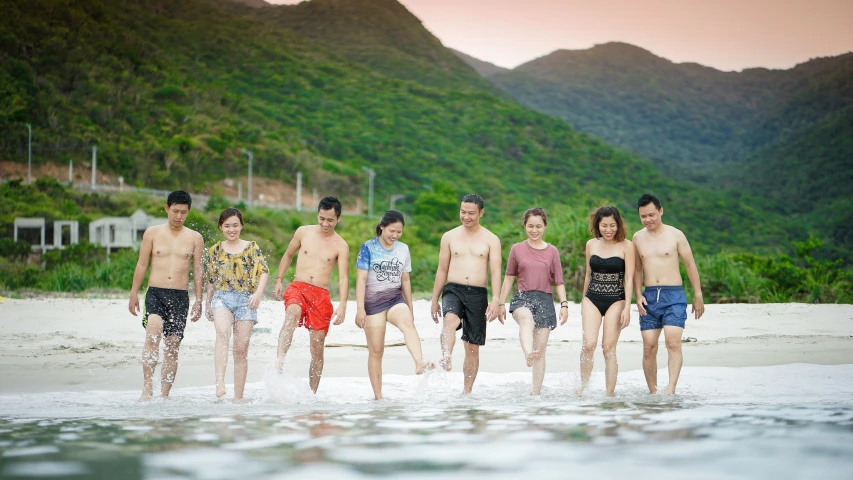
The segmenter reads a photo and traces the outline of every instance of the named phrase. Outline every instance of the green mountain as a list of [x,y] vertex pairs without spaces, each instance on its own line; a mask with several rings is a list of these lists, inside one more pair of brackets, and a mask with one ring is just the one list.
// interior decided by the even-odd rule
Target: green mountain
[[[589,133],[653,161],[667,175],[718,190],[741,190],[766,202],[765,208],[774,212],[815,218],[812,214],[838,202],[850,202],[853,179],[853,145],[853,53],[808,61],[789,70],[748,69],[741,72],[724,72],[695,64],[677,64],[637,47],[621,43],[610,43],[579,51],[560,50],[509,71],[494,73],[485,77],[524,105],[563,119],[582,132]],[[827,230],[838,248],[850,249],[848,215]],[[478,63],[466,59],[475,69]]]
[[[307,187],[341,195],[349,202],[364,192],[364,166],[376,170],[377,199],[405,193],[404,210],[411,213],[414,200],[450,188],[450,195],[473,191],[484,194],[492,214],[512,215],[531,205],[614,203],[632,211],[634,200],[644,191],[656,191],[668,205],[668,219],[686,230],[695,244],[706,251],[732,247],[782,250],[808,234],[800,222],[764,212],[767,206],[740,192],[716,192],[671,181],[650,163],[573,129],[565,122],[500,98],[466,80],[452,62],[405,81],[392,71],[352,58],[358,22],[335,24],[352,5],[395,5],[380,29],[363,32],[365,38],[411,51],[429,52],[440,47],[415,19],[393,2],[315,0],[295,6],[272,6],[257,10],[220,0],[137,0],[118,3],[108,0],[36,0],[7,3],[0,25],[0,158],[21,161],[26,143],[26,121],[33,124],[36,162],[86,161],[91,144],[99,147],[99,167],[123,175],[128,183],[157,188],[190,187],[245,172],[247,159],[240,151],[247,147],[255,153],[254,174],[292,182],[297,171],[305,172]],[[318,43],[316,33],[282,28],[294,12],[305,20],[316,14],[344,30],[338,41]],[[426,67],[428,56],[411,54]],[[316,28],[325,28],[326,22],[314,18]],[[418,51],[406,41],[423,43]],[[420,220],[425,229],[433,219]]]
[[484,80],[470,67],[442,45],[440,41],[422,26],[422,22],[396,0],[312,0],[293,5],[283,5],[276,8],[254,12],[251,18],[293,31],[320,45],[325,46],[347,60],[361,64],[391,77],[418,82],[427,85],[442,88],[498,92],[491,84]]
[[483,61],[459,51],[452,49],[450,49],[453,53],[463,61],[474,69],[477,73],[483,77],[488,77],[496,74],[510,71],[509,69],[495,65],[489,62]]

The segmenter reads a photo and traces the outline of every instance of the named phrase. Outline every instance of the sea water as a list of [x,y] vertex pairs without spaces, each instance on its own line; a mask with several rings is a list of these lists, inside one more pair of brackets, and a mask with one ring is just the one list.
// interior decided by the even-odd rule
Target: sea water
[[[358,479],[365,478],[450,479],[675,478],[704,479],[853,479],[853,365],[825,366],[798,364],[742,368],[688,367],[683,370],[678,396],[648,395],[641,370],[620,373],[616,398],[608,398],[596,389],[579,398],[574,395],[578,378],[572,374],[548,374],[541,397],[530,398],[530,373],[479,373],[472,396],[461,396],[462,374],[434,372],[424,376],[385,375],[382,401],[374,401],[367,378],[323,378],[317,396],[309,391],[306,379],[269,372],[263,382],[246,385],[247,405],[213,397],[211,387],[174,389],[171,399],[137,403],[139,391],[20,394],[0,396],[0,474],[1,478],[196,479]],[[601,373],[594,373],[591,383],[604,385]]]

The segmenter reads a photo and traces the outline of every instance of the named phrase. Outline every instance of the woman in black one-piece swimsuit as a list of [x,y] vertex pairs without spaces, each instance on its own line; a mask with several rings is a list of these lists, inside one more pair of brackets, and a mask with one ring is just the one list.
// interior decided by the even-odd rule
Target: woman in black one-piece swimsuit
[[590,216],[590,230],[594,237],[586,243],[587,268],[584,289],[585,293],[582,306],[583,344],[580,357],[581,387],[576,394],[581,395],[587,387],[594,363],[594,353],[602,323],[604,324],[602,343],[605,362],[606,393],[609,397],[614,394],[618,369],[615,349],[621,330],[629,324],[634,265],[634,249],[632,243],[627,239],[623,221],[616,207],[609,206],[596,209]]

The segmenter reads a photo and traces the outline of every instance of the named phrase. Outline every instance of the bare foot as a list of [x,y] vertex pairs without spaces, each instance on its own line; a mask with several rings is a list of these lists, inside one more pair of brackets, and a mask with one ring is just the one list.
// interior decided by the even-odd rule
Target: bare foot
[[463,388],[463,390],[462,395],[464,396],[468,395],[472,393],[472,391],[471,389],[467,389]]
[[608,392],[607,391],[606,396],[610,397],[614,397],[615,395],[615,393],[613,392]]
[[222,385],[217,384],[216,389],[216,397],[221,397],[225,395],[226,393],[226,389],[224,384]]
[[138,401],[141,402],[146,402],[150,401],[152,397],[152,393],[151,390],[143,390],[143,391]]
[[675,393],[675,387],[673,386],[667,386],[662,393],[662,394],[667,395],[674,395]]
[[238,398],[235,397],[233,400],[233,403],[238,404],[247,404],[252,402],[248,399],[242,397]]
[[284,357],[282,357],[277,359],[275,363],[275,367],[280,374],[283,373],[284,361],[285,361]]
[[416,363],[416,375],[421,375],[423,374],[425,370],[432,370],[436,367],[434,362],[425,362],[421,361]]
[[451,371],[452,369],[452,358],[450,357],[443,357],[440,361],[439,363],[444,370],[447,371]]
[[532,367],[536,358],[532,352],[526,356],[526,363],[528,367]]
[[577,397],[581,397],[587,387],[587,385],[586,384],[582,384],[582,385],[575,393],[575,394]]
[[375,396],[375,400],[378,401],[383,400],[383,396],[380,394],[376,395]]

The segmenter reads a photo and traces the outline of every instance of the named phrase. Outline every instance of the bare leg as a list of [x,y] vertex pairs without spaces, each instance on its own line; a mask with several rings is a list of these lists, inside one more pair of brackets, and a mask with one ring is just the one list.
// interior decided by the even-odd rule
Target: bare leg
[[532,390],[531,395],[535,396],[539,396],[541,392],[541,388],[544,378],[546,364],[545,353],[547,346],[550,333],[550,328],[536,328],[533,333],[533,354],[535,354],[535,358],[533,362],[532,377]]
[[244,389],[247,377],[248,365],[248,350],[254,324],[254,321],[236,321],[233,328],[234,332],[233,348],[234,364],[234,400],[243,400]]
[[444,321],[440,340],[442,352],[442,358],[440,362],[441,366],[447,371],[452,371],[452,353],[456,338],[456,330],[462,320],[456,315],[448,312],[444,317]]
[[309,369],[309,384],[313,392],[316,394],[324,366],[324,353],[326,332],[319,330],[309,330],[310,334],[310,343],[311,361]]
[[430,369],[434,368],[434,363],[425,363],[423,358],[420,338],[415,327],[411,312],[406,304],[398,304],[387,311],[387,321],[398,328],[403,334],[407,348],[415,364],[416,374],[420,375],[424,373],[425,369]]
[[291,345],[294,333],[299,323],[302,311],[301,307],[297,304],[291,304],[286,310],[285,320],[280,332],[278,340],[276,365],[279,371],[282,370],[285,357]]
[[529,309],[525,307],[521,307],[514,310],[512,314],[519,326],[519,336],[522,350],[528,367],[533,366],[534,362],[534,323],[533,316]]
[[387,312],[383,312],[373,316],[368,316],[366,322],[364,329],[369,352],[368,359],[368,372],[375,400],[380,400],[383,398],[382,393],[382,361],[384,353],[385,333],[386,333],[385,320]]
[[159,315],[149,314],[146,329],[142,356],[143,378],[143,390],[139,401],[149,401],[153,394],[153,377],[155,369],[159,359],[159,345],[163,330],[163,320]]
[[463,391],[463,395],[470,394],[479,369],[479,345],[463,341],[465,348],[465,357],[463,365],[464,384]]
[[668,325],[663,327],[668,356],[668,363],[669,383],[663,393],[666,394],[674,394],[676,389],[676,385],[678,381],[683,363],[683,357],[681,344],[682,340],[683,328]]
[[643,368],[648,387],[651,394],[657,394],[657,362],[658,344],[661,328],[641,331],[643,342]]
[[599,310],[588,298],[584,297],[582,301],[582,318],[583,340],[580,358],[581,386],[575,395],[581,396],[588,385],[589,381],[594,365],[594,354],[602,321],[602,317]]
[[174,382],[178,366],[178,356],[181,341],[177,335],[164,337],[164,342],[163,365],[161,369],[161,397],[167,398]]
[[606,395],[610,396],[614,396],[618,373],[618,366],[616,354],[616,346],[621,332],[620,325],[620,317],[625,305],[625,301],[619,301],[611,305],[608,309],[603,320],[604,327],[603,328],[602,346],[605,363]]
[[214,351],[216,396],[221,397],[226,394],[225,379],[225,375],[227,367],[228,349],[231,339],[234,321],[232,313],[228,309],[222,308],[218,308],[214,310],[214,324],[216,332],[216,337]]

